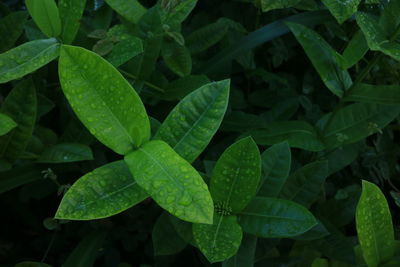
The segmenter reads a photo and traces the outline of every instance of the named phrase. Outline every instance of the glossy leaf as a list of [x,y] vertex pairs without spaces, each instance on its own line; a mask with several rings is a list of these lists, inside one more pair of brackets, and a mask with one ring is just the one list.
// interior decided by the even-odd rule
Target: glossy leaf
[[10,14],[0,19],[0,36],[2,36],[2,40],[0,44],[0,52],[3,52],[11,48],[19,38],[23,31],[23,27],[27,20],[29,14],[25,11],[18,11]]
[[337,53],[319,34],[308,28],[299,24],[291,23],[287,24],[301,45],[327,87],[332,93],[340,97],[343,97],[343,92],[351,86],[352,82],[351,78],[348,72],[342,69],[337,62]]
[[36,70],[45,65],[53,60],[58,57],[59,53],[59,45],[56,39],[52,38],[50,39],[46,39],[33,41],[25,43],[2,54],[0,54],[0,83],[3,83],[20,78]]
[[223,261],[235,255],[241,243],[242,237],[242,230],[237,221],[236,216],[222,216],[215,213],[213,224],[209,225],[203,224],[193,224],[193,236],[198,246],[201,251],[211,263]]
[[137,147],[148,140],[150,136],[150,123],[143,104],[139,96],[131,86],[113,66],[96,54],[83,48],[68,46],[62,46],[59,64],[59,72],[60,80],[64,93],[78,117],[97,139],[117,153],[122,154],[126,154],[136,146]]
[[82,144],[76,143],[63,143],[61,144],[57,144],[53,146],[47,148],[42,152],[37,161],[43,163],[63,163],[80,161],[89,160],[93,160],[93,155],[90,147]]
[[360,83],[349,92],[343,100],[357,102],[382,104],[393,105],[400,104],[400,85],[376,85],[366,84]]
[[207,186],[196,170],[186,161],[182,158],[166,143],[162,141],[157,140],[146,143],[137,150],[125,156],[125,160],[139,185],[163,208],[180,219],[196,223],[211,223],[213,214],[213,203]]
[[16,127],[7,134],[0,137],[0,156],[11,161],[11,162],[19,158],[24,151],[32,135],[33,129],[36,121],[37,105],[36,90],[32,81],[30,80],[24,80],[16,85],[6,98],[2,107],[1,112],[13,119],[17,125]]
[[250,233],[263,238],[281,238],[297,236],[309,230],[317,224],[317,222],[313,215],[304,207],[294,202],[282,199],[263,197],[256,197],[246,208],[245,210],[240,213],[239,222],[245,232]]
[[144,200],[148,196],[141,188],[132,176],[126,164],[122,161],[117,161],[105,165],[90,172],[78,179],[67,192],[64,196],[57,211],[55,218],[59,219],[78,220],[90,220],[108,217],[121,212]]
[[284,143],[279,143],[272,146],[268,149],[263,152],[261,156],[262,162],[262,175],[260,188],[258,194],[260,196],[270,197],[274,197],[278,196],[289,175],[291,164],[291,153],[290,148],[287,142],[282,142]]
[[343,107],[336,112],[328,125],[324,124],[331,115],[331,113],[321,119],[320,124],[324,126],[324,134],[323,139],[327,149],[329,149],[356,142],[379,131],[397,117],[400,111],[400,106],[393,106],[373,104],[363,103],[356,103]]
[[17,126],[17,124],[13,119],[6,115],[2,113],[0,113],[0,136],[4,135],[13,129]]
[[356,12],[357,12],[358,6],[360,4],[361,0],[349,0],[345,1],[337,0],[322,0],[322,1],[336,19],[341,24],[348,19]]
[[300,0],[260,0],[262,11],[265,12],[276,9],[280,9],[292,7],[300,3]]
[[105,0],[106,3],[119,14],[125,19],[132,23],[136,24],[140,19],[146,12],[146,8],[142,6],[138,0]]
[[222,80],[224,81],[210,83],[203,86],[186,96],[170,113],[160,127],[154,138],[163,140],[171,146],[177,153],[188,161],[193,162],[205,148],[208,144],[220,125],[226,110],[229,96],[230,80]]
[[317,161],[312,163],[311,163],[304,166],[291,175],[286,182],[284,186],[280,195],[285,198],[296,202],[308,208],[317,198],[323,187],[325,180],[328,175],[328,161]]
[[300,148],[306,150],[315,152],[323,150],[325,145],[320,141],[316,131],[313,126],[304,121],[279,121],[269,123],[265,128],[254,130],[248,133],[253,137],[257,144],[264,145],[271,145],[279,143],[285,141],[287,141],[290,147]]
[[173,41],[174,42],[164,42],[162,48],[162,55],[165,62],[169,69],[178,75],[182,77],[186,76],[190,74],[192,69],[192,61],[191,56],[189,52],[186,47],[179,44]]
[[176,231],[170,220],[168,213],[163,213],[157,220],[154,225],[152,233],[152,238],[154,250],[155,255],[169,255],[176,254],[183,250],[187,246],[187,242],[182,239]]
[[26,6],[32,18],[36,24],[45,35],[49,37],[58,37],[61,33],[61,22],[58,8],[54,0],[25,0]]
[[244,209],[255,194],[259,183],[261,172],[261,162],[260,153],[257,146],[251,137],[247,137],[236,142],[226,149],[217,162],[213,170],[210,185],[210,192],[216,207],[222,208],[222,212],[234,213],[234,214],[239,212]]
[[389,207],[384,195],[378,186],[364,180],[362,182],[362,193],[356,209],[356,224],[358,236],[364,258],[368,266],[379,266],[383,263],[389,261],[394,255],[395,246],[393,225]]
[[60,0],[58,5],[60,16],[62,27],[62,31],[61,36],[64,44],[71,44],[74,40],[78,32],[80,25],[81,18],[86,5],[86,0]]

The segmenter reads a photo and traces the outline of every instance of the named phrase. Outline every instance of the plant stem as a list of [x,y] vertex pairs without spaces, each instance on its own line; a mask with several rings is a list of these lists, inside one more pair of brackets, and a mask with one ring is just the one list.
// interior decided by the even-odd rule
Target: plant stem
[[[147,81],[143,81],[143,83],[149,87],[154,89],[160,92],[164,93],[165,91],[165,90]],[[120,69],[118,69],[121,73],[129,78],[136,80],[138,80],[138,77],[130,73]]]

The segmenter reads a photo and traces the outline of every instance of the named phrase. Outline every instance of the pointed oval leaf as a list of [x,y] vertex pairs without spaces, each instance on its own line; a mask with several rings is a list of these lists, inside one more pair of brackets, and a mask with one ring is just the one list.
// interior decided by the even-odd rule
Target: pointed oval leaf
[[208,144],[220,125],[226,110],[229,98],[229,94],[230,80],[222,80],[224,81],[210,83],[203,86],[186,96],[170,113],[158,130],[154,138],[163,140],[171,146],[175,151],[189,162],[193,162],[205,148]]
[[197,4],[197,0],[185,0],[187,1],[182,1],[167,14],[166,20],[165,22],[170,25],[176,26],[182,23],[188,16]]
[[0,54],[0,83],[3,83],[20,78],[36,70],[45,65],[53,60],[58,57],[59,53],[59,45],[56,39],[52,38],[48,39],[37,40],[25,43],[2,54]]
[[63,198],[56,213],[55,218],[59,219],[78,220],[90,220],[108,217],[121,212],[144,200],[148,196],[141,188],[131,175],[129,170],[124,161],[116,161],[103,166],[92,171],[78,179],[67,192]]
[[139,96],[131,86],[115,68],[105,60],[96,54],[83,48],[63,45],[61,49],[59,64],[59,70],[61,85],[64,93],[78,117],[97,139],[117,153],[122,154],[126,154],[134,148],[149,140],[150,134],[150,123],[144,106]]
[[240,246],[242,238],[242,230],[240,226],[237,222],[237,216],[225,216],[214,214],[214,219],[213,224],[209,225],[203,224],[193,224],[193,235],[196,243],[201,251],[211,263],[223,261],[235,255]]
[[346,94],[345,101],[350,101],[366,103],[371,103],[391,105],[396,105],[400,104],[400,85],[374,85],[361,83],[359,84]]
[[54,0],[25,0],[26,6],[32,18],[36,24],[45,35],[49,37],[58,37],[61,33],[61,22],[58,8]]
[[93,156],[92,151],[90,147],[86,145],[77,143],[64,143],[60,144],[57,144],[53,146],[47,148],[42,152],[37,161],[43,163],[63,163],[81,161],[88,160],[92,160]]
[[13,129],[17,126],[17,124],[13,119],[6,115],[2,113],[0,113],[0,136],[4,135]]
[[261,172],[261,160],[260,153],[256,144],[251,137],[247,137],[238,141],[227,148],[218,160],[213,171],[210,183],[210,191],[215,205],[223,210],[234,214],[244,209],[256,192],[259,183]]
[[309,230],[317,224],[317,222],[313,215],[304,207],[294,202],[282,199],[262,197],[256,197],[246,208],[245,210],[240,213],[239,222],[245,232],[247,232],[263,238],[281,238],[297,236]]
[[74,40],[80,26],[80,22],[84,10],[86,5],[86,0],[60,0],[58,4],[60,16],[62,27],[62,31],[61,36],[64,44],[71,44]]
[[128,36],[130,37],[126,37],[117,44],[113,46],[112,52],[107,56],[107,61],[109,61],[113,66],[118,67],[122,65],[134,57],[142,53],[143,51],[143,45],[141,39],[140,39],[136,37]]
[[2,36],[2,41],[0,44],[0,52],[3,52],[11,48],[18,39],[23,32],[23,28],[26,22],[29,14],[25,11],[18,11],[10,14],[0,19],[0,36]]
[[361,0],[349,0],[345,1],[331,0],[322,0],[322,1],[339,23],[341,24],[348,19],[356,12],[357,12],[358,5],[360,4]]
[[156,140],[145,144],[137,150],[125,156],[125,160],[139,185],[144,188],[161,207],[182,220],[198,223],[211,223],[213,214],[213,202],[207,186],[197,171],[186,161],[182,158],[166,143],[162,141]]
[[3,157],[10,160],[11,162],[19,158],[24,151],[30,140],[36,120],[37,108],[36,90],[31,79],[20,82],[16,85],[6,98],[2,107],[1,112],[7,115],[17,123],[17,126],[7,134],[0,137],[0,158]]
[[190,74],[192,69],[192,59],[190,54],[186,47],[179,44],[173,41],[169,42],[164,42],[162,48],[162,55],[165,62],[169,69],[178,75],[182,77],[186,76]]
[[369,266],[377,266],[391,259],[394,255],[395,244],[392,220],[389,207],[384,195],[379,188],[375,184],[362,180],[362,193],[356,209],[356,223],[357,231],[364,259]]
[[146,8],[142,6],[138,0],[105,0],[106,3],[119,14],[124,18],[130,22],[136,24],[140,19],[146,12]]

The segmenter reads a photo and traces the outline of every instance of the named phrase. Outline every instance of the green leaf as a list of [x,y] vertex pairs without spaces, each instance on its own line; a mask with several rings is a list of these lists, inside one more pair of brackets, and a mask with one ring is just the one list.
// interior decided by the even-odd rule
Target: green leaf
[[[348,44],[343,53],[343,56],[338,58],[341,65],[342,69],[348,69],[353,66],[361,60],[365,55],[368,52],[369,48],[366,40],[362,32],[360,30],[355,33],[353,37]],[[344,60],[341,64],[340,59]]]
[[346,101],[350,101],[366,103],[371,103],[393,105],[400,104],[400,85],[377,85],[363,84],[359,84],[350,91],[348,93],[344,99]]
[[163,99],[171,101],[174,100],[179,100],[183,98],[190,93],[210,82],[210,81],[207,76],[203,75],[191,75],[184,77],[173,81],[168,84],[163,95],[162,96]]
[[190,53],[185,46],[183,46],[173,41],[169,42],[164,42],[162,48],[162,56],[165,62],[169,69],[178,75],[182,77],[186,76],[190,74],[192,69],[192,59]]
[[348,0],[344,1],[340,0],[322,0],[323,3],[329,10],[339,23],[340,24],[341,24],[348,19],[356,12],[357,12],[358,6],[360,4],[361,0]]
[[150,123],[144,106],[139,96],[131,86],[115,68],[109,63],[98,55],[83,48],[63,45],[61,49],[59,64],[59,72],[60,80],[63,91],[75,112],[79,118],[92,134],[104,144],[119,154],[126,154],[133,150],[134,146],[138,147],[149,139],[150,135]]
[[0,84],[3,83],[20,78],[40,68],[58,57],[59,53],[59,45],[56,39],[53,38],[49,39],[45,39],[33,41],[25,43],[2,54],[0,54]]
[[216,207],[222,208],[222,212],[235,213],[239,212],[245,208],[255,194],[259,183],[261,172],[261,162],[260,153],[256,144],[251,137],[247,137],[236,142],[227,148],[218,160],[213,170],[210,185],[210,192]]
[[324,83],[331,92],[339,97],[342,97],[345,90],[351,86],[352,82],[351,78],[348,72],[340,67],[337,61],[337,52],[316,32],[302,25],[293,23],[288,23],[288,25],[298,41],[302,46]]
[[2,113],[0,113],[0,136],[2,136],[6,134],[17,126],[17,124],[13,119],[6,115]]
[[0,36],[2,36],[2,40],[0,44],[0,52],[3,52],[11,48],[15,43],[23,32],[23,28],[26,22],[29,14],[25,11],[17,11],[19,12],[14,12],[0,19]]
[[[327,149],[335,148],[347,144],[354,143],[377,132],[388,124],[398,116],[400,111],[400,106],[394,106],[363,103],[356,103],[344,107],[340,109],[335,113],[333,115],[333,118],[329,118],[333,113],[330,113],[321,119],[319,123],[320,125],[324,126],[324,133],[323,139]],[[326,120],[330,120],[330,122],[325,126]]]
[[202,178],[194,168],[186,161],[182,158],[166,143],[162,141],[156,140],[145,144],[137,150],[125,156],[125,160],[139,185],[147,191],[158,204],[172,214],[179,218],[190,222],[205,223],[211,223],[213,215],[213,204],[212,199],[207,187]]
[[282,9],[291,7],[295,6],[301,2],[301,0],[260,0],[261,4],[262,11],[265,12],[276,9]]
[[302,167],[289,177],[282,189],[281,196],[286,199],[294,201],[306,207],[308,207],[317,199],[319,194],[323,187],[324,182],[328,175],[328,161],[315,161],[317,162],[310,163]]
[[222,216],[214,213],[214,221],[212,225],[200,224],[193,224],[193,235],[196,243],[201,251],[211,263],[223,261],[235,255],[241,243],[243,231],[237,222],[236,216]]
[[385,2],[384,10],[383,11],[381,15],[380,20],[379,22],[383,29],[384,29],[385,35],[389,38],[394,34],[396,33],[397,29],[400,24],[400,18],[398,15],[398,11],[400,8],[400,1],[396,0],[392,0],[392,1]]
[[31,165],[26,165],[22,167],[16,167],[11,169],[7,171],[1,172],[0,187],[0,194],[6,192],[23,185],[39,180],[43,179],[43,175],[40,169]]
[[197,0],[185,0],[187,1],[182,1],[176,6],[171,10],[168,13],[165,20],[165,23],[171,25],[176,26],[182,23],[188,16],[192,11],[196,5],[197,4]]
[[283,238],[297,236],[309,230],[317,224],[317,222],[313,215],[304,207],[294,202],[282,199],[263,197],[256,197],[246,208],[245,210],[240,213],[239,222],[245,232],[250,233],[263,238]]
[[36,90],[32,81],[29,79],[21,82],[16,85],[6,98],[2,107],[1,112],[13,119],[17,125],[16,127],[7,134],[0,137],[0,157],[2,157],[10,160],[11,162],[19,158],[24,151],[32,135],[33,129],[36,121],[37,105]]
[[289,145],[287,142],[283,142],[274,145],[269,148],[263,152],[261,156],[262,162],[262,175],[260,187],[258,194],[260,196],[270,197],[274,197],[278,196],[289,175],[291,164],[291,153]]
[[171,146],[175,151],[189,162],[193,162],[206,147],[218,129],[221,123],[227,107],[228,103],[230,84],[230,80],[224,80],[222,81],[210,83],[203,86],[186,96],[170,113],[158,130],[154,138],[163,140]]
[[105,0],[106,3],[119,14],[125,19],[132,23],[136,24],[140,19],[146,12],[146,8],[142,6],[138,0]]
[[71,44],[74,40],[78,32],[80,26],[80,22],[84,10],[86,5],[86,0],[60,0],[58,4],[60,16],[62,27],[62,32],[61,36],[64,44]]
[[279,143],[285,141],[287,141],[290,147],[300,148],[306,150],[315,152],[320,151],[324,149],[324,145],[319,139],[316,132],[315,128],[311,125],[304,121],[280,121],[276,122],[272,122],[267,125],[266,128],[254,130],[249,132],[249,133],[255,140],[257,144],[264,145],[271,145]]
[[84,267],[93,266],[100,249],[104,241],[106,236],[105,232],[98,230],[96,230],[86,235],[83,238],[61,266],[64,267]]
[[53,146],[46,148],[39,157],[36,161],[43,163],[63,163],[80,161],[89,160],[93,160],[92,152],[89,146],[77,143],[64,143],[60,144],[57,144]]
[[222,263],[222,267],[252,267],[254,266],[255,258],[255,254],[257,246],[257,237],[253,236],[254,235],[245,234],[242,239],[242,241],[238,251],[234,256],[228,259]]
[[154,225],[152,233],[152,238],[154,250],[155,255],[171,255],[176,254],[183,250],[187,246],[187,242],[182,239],[175,230],[173,225],[170,220],[168,213],[162,213],[160,217],[159,217]]
[[384,195],[377,186],[364,180],[362,182],[362,192],[356,211],[356,224],[358,236],[364,258],[368,266],[377,266],[391,259],[394,255],[395,246],[393,225],[389,207]]
[[117,161],[105,165],[90,172],[78,179],[67,192],[63,198],[56,213],[55,218],[59,219],[78,220],[90,220],[108,217],[119,213],[135,205],[149,196],[142,189],[132,176],[124,161]]
[[107,59],[114,67],[118,67],[122,65],[134,57],[142,53],[143,51],[143,45],[141,39],[135,37],[129,36],[131,37],[127,37],[122,40],[117,44],[113,46],[113,48],[111,52],[107,57]]
[[58,37],[61,33],[61,22],[58,8],[54,0],[25,0],[26,6],[32,18],[36,24],[45,35],[49,37]]

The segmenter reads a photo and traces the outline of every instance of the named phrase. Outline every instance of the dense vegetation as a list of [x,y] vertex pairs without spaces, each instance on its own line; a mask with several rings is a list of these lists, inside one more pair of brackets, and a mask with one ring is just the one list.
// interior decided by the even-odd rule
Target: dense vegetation
[[3,216],[0,232],[0,266],[120,266],[219,266],[228,267],[273,266],[370,266],[400,266],[400,229],[399,218],[400,196],[399,134],[400,126],[400,0],[200,0],[164,0],[154,1],[122,0],[5,0],[0,3],[0,205]]

